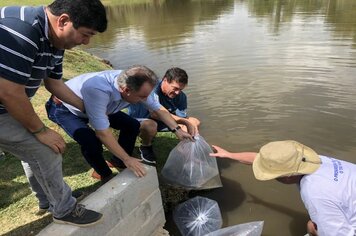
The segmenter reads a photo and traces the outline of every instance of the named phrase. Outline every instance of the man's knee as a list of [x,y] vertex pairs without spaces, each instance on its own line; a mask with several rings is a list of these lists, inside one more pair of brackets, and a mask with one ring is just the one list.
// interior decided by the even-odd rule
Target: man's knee
[[157,122],[153,121],[155,120],[147,119],[149,120],[145,120],[141,122],[140,131],[142,133],[148,134],[154,136],[156,135],[157,131]]

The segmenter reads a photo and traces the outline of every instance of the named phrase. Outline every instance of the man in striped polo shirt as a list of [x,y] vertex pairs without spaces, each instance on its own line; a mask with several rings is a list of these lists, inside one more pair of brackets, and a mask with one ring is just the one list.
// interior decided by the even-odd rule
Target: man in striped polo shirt
[[35,112],[30,102],[43,80],[46,89],[59,98],[83,111],[85,110],[82,100],[71,91],[62,81],[62,65],[64,50],[83,44],[88,44],[92,36],[99,32],[105,32],[107,25],[107,21],[105,9],[100,0],[56,0],[47,7],[20,7],[14,6],[0,8],[0,144],[0,148],[11,153],[29,165],[35,180],[44,191],[49,202],[53,216],[54,222],[84,226],[91,225],[99,221],[103,217],[100,213],[86,209],[72,197],[72,192],[68,185],[64,182],[62,172],[62,154],[65,148],[65,143],[62,137],[56,132],[46,127]]

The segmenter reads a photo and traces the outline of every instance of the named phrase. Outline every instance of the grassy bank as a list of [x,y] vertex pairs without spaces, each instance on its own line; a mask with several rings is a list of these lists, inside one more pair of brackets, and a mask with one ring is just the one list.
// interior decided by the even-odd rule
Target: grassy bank
[[[20,162],[18,159],[6,153],[6,157],[0,161],[1,170],[0,177],[0,226],[0,234],[17,235],[31,235],[47,224],[51,221],[50,217],[38,217],[33,214],[37,209],[38,205],[37,200],[31,192]],[[63,164],[65,179],[73,189],[82,189],[87,194],[99,187],[97,182],[89,177],[89,167],[81,156],[78,146],[60,129],[46,118],[44,107],[45,102],[49,98],[49,94],[42,86],[32,101],[36,111],[47,125],[61,133],[67,142],[67,150],[63,158]],[[85,71],[102,70],[111,68],[96,58],[84,52],[76,50],[67,51],[64,64],[65,77],[69,78]]]
[[[34,235],[53,220],[50,215],[38,216],[34,214],[38,207],[36,198],[31,192],[20,162],[20,161],[6,152],[6,157],[0,160],[0,226],[0,235]],[[50,95],[42,86],[32,100],[36,111],[44,122],[50,127],[58,132],[63,136],[67,143],[67,148],[63,158],[63,170],[65,181],[75,190],[77,189],[83,191],[86,196],[100,187],[100,183],[90,177],[92,171],[82,156],[78,145],[57,126],[47,119],[44,105]],[[67,50],[65,55],[64,64],[64,79],[69,79],[79,74],[83,73],[103,70],[112,68],[108,64],[96,57],[80,50]],[[172,147],[178,142],[174,135],[167,133],[161,133],[155,140],[154,147],[158,160],[158,170],[160,170]],[[183,191],[172,191],[164,186],[161,187],[165,206],[169,206],[185,197],[186,193]],[[1,0],[0,6],[13,5],[44,5],[53,2],[44,0],[23,0],[19,1],[9,0]],[[102,0],[105,5],[117,5],[129,2],[132,4],[139,3],[146,3],[150,0]],[[105,150],[105,155],[108,159],[111,154]],[[134,154],[138,157],[137,146]]]
[[[7,153],[5,158],[0,161],[1,172],[0,173],[0,226],[0,234],[9,235],[34,235],[52,221],[50,215],[40,216],[35,215],[38,205],[36,198],[31,192],[26,178],[19,160]],[[47,125],[61,134],[67,142],[67,148],[63,158],[63,170],[65,181],[74,189],[82,190],[86,196],[100,187],[99,181],[95,180],[90,177],[92,170],[85,161],[80,152],[79,146],[57,126],[47,119],[44,105],[50,95],[42,86],[32,101],[36,111]],[[112,68],[100,59],[83,51],[77,50],[66,51],[64,63],[64,78],[69,79],[76,75],[91,71],[98,71]],[[161,133],[155,140],[154,146],[158,161],[158,170],[160,170],[172,147],[178,142],[174,135],[170,133]],[[176,196],[183,196],[185,192],[178,192],[173,194],[164,187],[161,188],[165,199],[170,198],[169,202],[179,201],[181,197],[176,198]],[[106,150],[104,155],[109,159],[110,153]],[[137,142],[134,156],[138,157]]]

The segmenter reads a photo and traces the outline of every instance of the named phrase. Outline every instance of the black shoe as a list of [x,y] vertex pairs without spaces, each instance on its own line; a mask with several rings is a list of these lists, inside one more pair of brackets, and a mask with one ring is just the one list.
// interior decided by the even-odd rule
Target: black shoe
[[[74,191],[72,191],[72,195],[75,199],[76,197],[77,202],[81,201],[84,197],[84,195],[82,191],[76,190]],[[39,208],[35,214],[35,215],[39,216],[43,215],[47,213],[49,209],[49,206],[45,207],[39,207]]]
[[72,195],[75,199],[76,197],[77,202],[81,201],[84,197],[84,193],[83,192],[78,190],[74,190],[73,192],[72,190]]
[[49,211],[49,207],[43,207],[45,208],[40,207],[39,208],[35,214],[37,216],[41,216],[49,212],[48,209]]
[[143,146],[142,144],[139,148],[140,154],[142,159],[144,163],[151,165],[155,165],[156,163],[156,159],[155,155],[153,151],[152,145],[148,146]]
[[75,225],[75,226],[84,227],[96,224],[97,223],[101,220],[102,216],[102,214],[85,208],[84,205],[78,204],[77,204],[74,210],[70,213],[60,218],[53,217],[53,221],[57,223]]
[[101,179],[101,184],[103,185],[109,181],[114,177],[115,177],[115,174],[112,174],[108,176]]

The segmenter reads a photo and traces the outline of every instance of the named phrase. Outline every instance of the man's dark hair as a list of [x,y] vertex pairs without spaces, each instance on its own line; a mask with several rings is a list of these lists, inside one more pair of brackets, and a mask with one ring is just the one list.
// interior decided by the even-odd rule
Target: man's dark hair
[[69,14],[70,20],[73,22],[73,26],[76,30],[80,27],[85,27],[99,32],[103,32],[106,30],[107,26],[106,10],[100,0],[56,0],[48,6],[51,13],[56,16],[60,16],[62,14]]
[[181,69],[177,67],[174,67],[167,70],[164,76],[164,78],[166,78],[168,83],[170,83],[173,81],[186,85],[188,82],[188,76],[185,70]]

